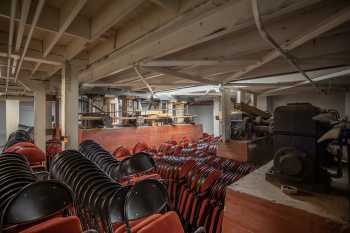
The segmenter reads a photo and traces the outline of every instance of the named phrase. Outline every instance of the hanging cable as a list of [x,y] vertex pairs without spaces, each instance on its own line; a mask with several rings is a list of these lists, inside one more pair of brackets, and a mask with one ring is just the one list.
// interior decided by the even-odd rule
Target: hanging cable
[[309,81],[312,86],[319,90],[320,90],[321,93],[326,94],[326,91],[318,87],[318,86],[306,73],[297,63],[294,57],[287,52],[283,50],[275,40],[269,35],[265,29],[261,19],[258,2],[260,0],[251,0],[254,19],[255,23],[261,37],[266,41],[275,49],[279,51],[282,56],[286,59],[288,63],[296,69],[303,77]]

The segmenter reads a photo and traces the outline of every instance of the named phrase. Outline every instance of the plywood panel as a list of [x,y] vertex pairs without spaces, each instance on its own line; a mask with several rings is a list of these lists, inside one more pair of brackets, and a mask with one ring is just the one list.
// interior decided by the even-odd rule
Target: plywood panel
[[157,147],[162,143],[168,140],[172,139],[177,140],[181,140],[184,136],[192,140],[197,140],[201,137],[203,132],[202,125],[181,124],[173,126],[172,125],[158,126],[136,127],[130,127],[110,129],[94,129],[80,130],[79,137],[80,142],[86,139],[92,139],[99,143],[106,149],[112,153],[119,145],[121,145],[131,150],[137,142],[144,142],[149,145],[153,145]]

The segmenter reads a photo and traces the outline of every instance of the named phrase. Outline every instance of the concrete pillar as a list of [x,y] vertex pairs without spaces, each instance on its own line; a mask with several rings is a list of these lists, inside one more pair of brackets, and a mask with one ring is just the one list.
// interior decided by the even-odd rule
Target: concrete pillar
[[167,109],[168,107],[168,114],[169,116],[173,116],[173,105],[172,101],[168,101],[167,107],[168,105]]
[[221,127],[220,129],[221,121],[220,117],[221,111],[221,99],[215,97],[213,101],[213,135],[216,136],[220,136],[221,134]]
[[41,150],[46,151],[46,137],[47,117],[46,93],[47,87],[44,82],[37,81],[31,80],[21,80],[33,91],[34,99],[34,142]]
[[251,106],[252,106],[256,107],[257,105],[257,95],[253,93],[250,94],[251,104],[250,102]]
[[[226,141],[230,139],[231,134],[231,130],[230,126],[231,122],[231,113],[233,110],[233,104],[231,100],[231,98],[235,93],[236,92],[232,89],[224,88],[222,90],[221,102],[222,116],[222,125],[221,123],[222,131],[222,135],[224,140]],[[241,94],[238,94],[237,95],[237,100],[242,97],[242,91]],[[243,99],[239,99],[240,101]],[[239,95],[241,96],[239,97],[238,97]]]
[[237,103],[241,103],[242,102],[243,94],[241,90],[238,90],[237,93],[236,97],[236,101]]
[[262,109],[260,110],[267,111],[268,109],[268,101],[267,96],[258,96],[257,99],[257,108]]
[[246,103],[247,100],[246,97],[247,92],[243,90],[239,90],[237,91],[237,95],[236,99],[237,103]]
[[6,140],[7,140],[10,134],[18,129],[19,121],[19,100],[13,100],[7,99],[6,102],[6,106],[5,110],[6,114],[5,116],[6,122]]
[[76,69],[68,62],[66,62],[64,68],[62,70],[61,93],[61,114],[60,121],[61,119],[61,124],[62,135],[66,137],[67,140],[63,144],[64,149],[78,149],[78,130],[79,124],[78,126],[79,97],[79,82],[77,76]]
[[45,88],[43,87],[38,87],[34,89],[33,88],[34,94],[34,142],[42,151],[46,151],[46,137],[47,115],[46,94]]
[[345,95],[345,116],[349,117],[347,118],[350,119],[350,92],[347,92]]
[[53,116],[53,102],[51,101],[47,101],[46,104],[46,127],[48,128],[52,128]]

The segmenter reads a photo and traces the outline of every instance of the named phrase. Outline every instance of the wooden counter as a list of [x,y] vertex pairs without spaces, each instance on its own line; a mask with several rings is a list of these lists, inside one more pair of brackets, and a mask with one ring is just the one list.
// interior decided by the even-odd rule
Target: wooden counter
[[158,146],[162,143],[168,140],[172,139],[177,140],[181,140],[184,136],[192,140],[196,140],[200,138],[203,132],[202,125],[182,124],[177,125],[152,126],[138,127],[128,127],[105,129],[79,129],[79,142],[80,142],[86,139],[92,139],[99,143],[106,149],[112,153],[119,145],[121,145],[131,150],[137,142],[144,142],[150,145]]
[[348,203],[347,199],[343,196],[334,194],[310,194],[289,196],[280,191],[280,188],[266,181],[265,176],[266,171],[272,166],[272,161],[264,166],[227,188],[223,225],[223,233],[346,233],[350,232],[347,220],[349,216]]
[[258,166],[266,163],[271,160],[273,156],[272,147],[272,139],[269,137],[263,137],[253,140],[229,140],[219,145],[218,150],[218,156],[224,158],[236,160],[244,162],[249,162]]

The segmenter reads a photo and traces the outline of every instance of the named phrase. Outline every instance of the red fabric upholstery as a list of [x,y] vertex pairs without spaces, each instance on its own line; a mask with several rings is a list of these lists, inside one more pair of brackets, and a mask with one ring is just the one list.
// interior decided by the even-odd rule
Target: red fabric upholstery
[[190,212],[193,206],[193,202],[195,198],[194,199],[194,195],[191,191],[188,196],[187,200],[185,204],[185,208],[182,214],[182,216],[184,219],[188,219]]
[[156,173],[151,173],[153,174],[146,174],[138,176],[129,177],[128,179],[124,180],[117,181],[123,185],[132,185],[143,180],[148,179],[154,179],[159,180],[161,179],[160,175]]
[[213,211],[211,217],[209,227],[209,229],[208,233],[213,233],[217,230],[215,230],[215,225],[217,222],[219,217],[220,211],[220,207],[218,206],[216,206]]
[[40,223],[36,225],[26,229],[20,232],[21,233],[81,233],[82,229],[78,217],[74,216],[70,216],[68,217],[57,217],[49,220],[45,222]]
[[222,229],[222,225],[224,212],[225,211],[221,210],[218,222],[217,221],[216,233],[220,233]]
[[114,150],[113,155],[117,160],[122,160],[120,159],[125,158],[130,155],[130,154],[129,150],[123,147],[124,146],[120,146]]
[[195,165],[195,161],[193,160],[189,160],[187,161],[180,167],[179,176],[178,178],[180,179],[184,178]]
[[[140,221],[135,221],[131,223],[130,224],[132,233],[136,233],[142,228],[149,224],[161,216],[161,214],[154,214]],[[127,225],[123,224],[116,229],[114,233],[125,233],[126,231],[126,226]]]
[[37,146],[30,142],[20,142],[11,146],[4,151],[7,152],[13,152],[24,155],[26,156],[31,166],[32,165],[36,165],[40,164],[46,160],[45,155],[46,154],[37,147]]
[[147,151],[148,149],[148,145],[145,143],[139,142],[134,146],[133,150],[133,154],[139,153],[140,152]]
[[177,212],[172,211],[168,212],[155,220],[138,231],[138,233],[184,233],[180,220],[176,213]]
[[62,143],[58,140],[48,140],[46,144],[46,153],[48,156],[52,156],[62,151]]
[[204,199],[204,200],[201,204],[199,212],[197,221],[196,225],[198,226],[202,226],[204,224],[205,216],[206,218],[205,213],[205,212],[208,206],[209,202],[209,200],[208,199]]
[[189,195],[189,192],[185,187],[180,195],[180,201],[178,205],[178,209],[181,215],[184,213],[185,209],[185,205],[187,201],[187,199]]
[[204,193],[222,174],[223,173],[217,170],[216,170],[210,174],[205,180],[203,184],[201,186],[199,191],[200,193]]
[[[138,232],[136,231],[140,229],[143,227],[161,216],[161,214],[154,214],[145,218],[136,220],[129,222],[129,224],[131,228],[131,232],[133,233]],[[126,231],[126,226],[125,224],[121,224],[123,225],[119,225],[117,228],[113,228],[115,229],[114,233],[125,233]]]

